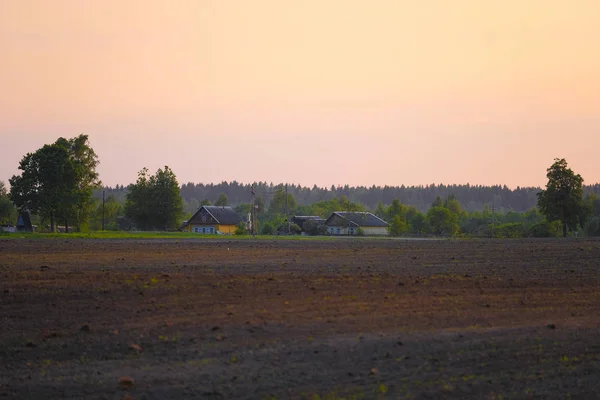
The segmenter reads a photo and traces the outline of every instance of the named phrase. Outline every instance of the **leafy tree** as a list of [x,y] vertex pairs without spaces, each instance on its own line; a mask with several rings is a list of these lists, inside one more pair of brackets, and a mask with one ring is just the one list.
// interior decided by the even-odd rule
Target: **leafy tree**
[[454,195],[450,194],[444,201],[444,202],[443,206],[448,209],[454,214],[460,216],[464,215],[460,204]]
[[69,221],[74,221],[78,229],[87,218],[90,208],[93,190],[99,186],[98,174],[95,169],[99,162],[93,149],[88,145],[88,135],[81,135],[69,140],[61,138],[51,145],[45,145],[33,153],[29,153],[23,157],[19,165],[22,175],[14,176],[10,179],[11,187],[10,197],[20,210],[28,210],[50,220],[51,230],[54,230],[56,219],[62,219],[68,232]]
[[414,233],[419,235],[428,233],[430,229],[428,221],[425,215],[419,212],[418,212],[410,216],[409,223],[409,232]]
[[402,215],[395,215],[392,219],[388,227],[389,233],[394,236],[397,236],[403,234],[407,232],[409,228],[407,223],[405,219],[404,219]]
[[269,205],[269,209],[268,210],[269,214],[285,214],[287,209],[288,214],[293,212],[296,208],[296,202],[294,198],[291,194],[287,194],[283,188],[278,188],[275,193],[274,196]]
[[20,210],[28,210],[35,214],[39,214],[44,219],[50,219],[51,232],[55,230],[55,220],[69,211],[67,207],[72,206],[72,196],[75,173],[73,164],[69,157],[68,151],[65,147],[54,145],[45,145],[34,153],[29,153],[23,157],[18,167],[22,171],[21,175],[14,176],[9,180],[11,185],[10,198]]
[[129,192],[126,197],[125,211],[125,215],[133,221],[140,230],[167,230],[177,228],[180,222],[183,211],[182,201],[179,190],[179,186],[174,172],[166,165],[163,169],[158,169],[154,176],[148,176],[148,168],[143,168],[138,174],[138,178],[135,184],[129,186]]
[[223,194],[220,194],[214,205],[217,206],[222,206],[220,207],[228,206],[229,203],[227,195]]
[[213,204],[208,200],[209,199],[205,199],[200,202],[200,206],[209,206]]
[[[90,214],[93,205],[92,198],[93,191],[100,187],[101,183],[96,168],[99,163],[97,155],[89,143],[88,135],[82,134],[74,138],[70,139],[59,138],[56,142],[57,145],[65,147],[68,151],[70,160],[73,164],[74,172],[74,187],[70,188],[70,196],[66,196],[70,210],[66,211],[67,214],[73,214],[75,223],[79,230],[88,218]],[[67,224],[65,219],[65,226]]]
[[458,220],[457,216],[453,214],[446,208],[442,206],[434,206],[429,209],[427,213],[427,219],[428,223],[431,228],[432,232],[437,235],[455,235],[459,229],[458,224]]
[[4,181],[0,181],[0,224],[15,224],[17,216],[17,211],[8,194]]
[[391,221],[397,216],[404,218],[408,210],[407,206],[403,205],[399,200],[395,199],[391,202],[393,203],[388,207],[387,212],[387,218]]
[[538,206],[541,212],[549,220],[559,220],[562,225],[563,236],[566,237],[568,229],[574,230],[579,223],[580,216],[583,211],[583,178],[578,174],[576,174],[569,168],[565,159],[556,159],[551,167],[547,169],[547,175],[548,181],[546,185],[546,189],[538,193]]

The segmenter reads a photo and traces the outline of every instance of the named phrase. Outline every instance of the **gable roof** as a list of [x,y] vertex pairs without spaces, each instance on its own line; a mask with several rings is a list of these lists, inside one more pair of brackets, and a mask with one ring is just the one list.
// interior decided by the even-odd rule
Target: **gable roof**
[[212,216],[217,223],[223,225],[237,225],[242,220],[235,210],[231,207],[227,206],[202,206],[187,222],[185,225],[194,224],[202,224],[200,217],[201,210],[205,210],[210,216]]
[[296,223],[298,222],[302,223],[307,221],[309,220],[313,220],[318,222],[321,221],[325,222],[324,221],[326,220],[318,216],[293,216],[291,220]]
[[346,212],[341,211],[337,212],[333,212],[331,216],[327,220],[324,224],[328,225],[331,219],[335,216],[337,216],[347,221],[348,224],[359,227],[361,226],[368,227],[386,227],[389,225],[385,221],[380,218],[369,212]]

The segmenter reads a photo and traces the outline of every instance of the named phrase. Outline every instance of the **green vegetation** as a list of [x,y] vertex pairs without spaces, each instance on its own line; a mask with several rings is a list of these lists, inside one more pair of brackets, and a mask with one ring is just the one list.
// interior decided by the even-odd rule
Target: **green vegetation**
[[[573,235],[600,236],[600,184],[584,187],[582,177],[571,170],[564,159],[557,159],[547,171],[548,182],[545,189],[525,188],[487,187],[466,185],[410,187],[358,187],[304,188],[300,186],[253,183],[258,230],[261,235],[298,234],[303,231],[312,236],[329,235],[322,221],[307,220],[299,226],[291,221],[293,215],[315,216],[325,219],[335,211],[363,212],[370,211],[387,222],[390,236],[477,237],[519,238],[524,237],[549,237]],[[98,160],[85,134],[69,140],[60,138],[55,142],[23,157],[19,167],[23,174],[10,178],[11,189],[8,194],[4,183],[0,181],[0,223],[14,223],[18,209],[31,211],[33,223],[43,226],[50,221],[51,232],[55,232],[55,222],[64,222],[66,232],[71,222],[78,232],[105,230],[112,231],[172,231],[178,229],[183,218],[188,218],[203,205],[232,206],[244,221],[251,212],[249,185],[242,185],[236,182],[206,185],[185,184],[180,187],[173,171],[167,166],[150,176],[146,168],[141,169],[135,184],[99,189],[98,175],[95,170]],[[239,237],[248,234],[245,224],[241,224],[235,232]],[[358,229],[359,236],[365,235],[364,229]],[[427,205],[425,199],[432,199]]]
[[42,220],[48,219],[50,223],[50,230],[55,232],[55,221],[64,222],[65,228],[68,233],[70,223],[74,224],[79,231],[87,221],[89,215],[93,190],[101,185],[95,169],[99,162],[94,150],[88,145],[88,135],[80,135],[70,140],[60,138],[52,145],[45,145],[33,153],[26,154],[20,162],[19,169],[23,173],[12,177],[9,181],[11,186],[10,198],[20,210],[28,210],[41,216]]
[[538,206],[542,214],[544,214],[549,221],[559,220],[562,224],[563,237],[567,236],[568,229],[573,230],[577,229],[584,211],[583,194],[583,178],[578,174],[576,174],[569,168],[565,159],[555,159],[554,163],[547,171],[548,182],[545,189],[538,194]]
[[155,175],[149,177],[147,168],[144,168],[139,172],[137,182],[129,187],[129,191],[126,196],[125,209],[125,215],[132,220],[135,225],[142,230],[170,230],[177,229],[180,224],[183,211],[182,202],[179,192],[179,186],[174,172],[166,165],[163,169],[158,169]]
[[0,224],[14,224],[16,220],[17,216],[17,210],[10,198],[4,181],[0,181]]

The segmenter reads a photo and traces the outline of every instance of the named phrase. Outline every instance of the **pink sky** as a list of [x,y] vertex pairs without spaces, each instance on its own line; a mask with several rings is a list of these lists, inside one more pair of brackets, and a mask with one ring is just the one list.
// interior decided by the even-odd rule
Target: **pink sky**
[[27,0],[0,2],[0,181],[16,173],[21,156],[59,138],[87,134],[101,161],[99,172],[105,185],[130,184],[144,165],[152,171],[169,164],[181,182],[259,181],[299,183],[305,185],[412,185],[438,183],[506,184],[512,187],[545,185],[545,171],[555,157],[565,158],[587,183],[600,182],[597,153],[600,146],[600,23],[600,2],[596,0],[285,0]]

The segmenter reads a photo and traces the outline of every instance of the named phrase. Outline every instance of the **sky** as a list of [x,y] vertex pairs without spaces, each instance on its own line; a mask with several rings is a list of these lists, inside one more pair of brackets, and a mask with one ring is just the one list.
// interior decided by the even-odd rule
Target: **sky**
[[220,181],[294,183],[309,186],[352,185],[499,184],[511,186],[545,186],[547,169],[556,157],[563,159],[590,184],[600,182],[597,154],[600,147],[600,23],[600,1],[594,0],[263,0],[0,0],[0,181],[17,173],[21,157],[60,137],[71,138],[85,132],[99,157],[98,171],[104,185],[131,184],[144,166],[152,172],[166,165],[173,169],[180,183]]

